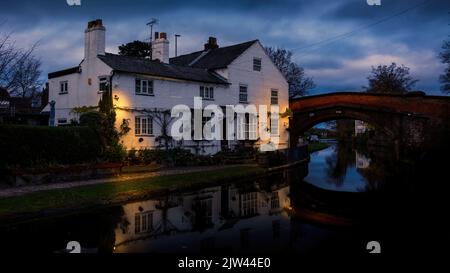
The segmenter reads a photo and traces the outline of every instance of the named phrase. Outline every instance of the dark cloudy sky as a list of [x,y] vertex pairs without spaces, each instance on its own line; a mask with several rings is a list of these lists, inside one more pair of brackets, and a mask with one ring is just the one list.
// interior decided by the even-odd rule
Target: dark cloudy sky
[[155,30],[168,32],[171,39],[171,56],[174,50],[173,35],[180,33],[179,54],[201,49],[208,36],[216,36],[222,46],[258,38],[264,45],[282,47],[294,51],[294,58],[315,81],[317,86],[313,93],[319,93],[332,91],[361,90],[372,65],[387,64],[395,62],[409,66],[414,77],[420,80],[415,88],[439,95],[438,77],[444,68],[437,58],[443,41],[450,38],[450,0],[381,0],[381,6],[368,6],[365,0],[308,0],[216,0],[138,0],[134,1],[104,0],[82,0],[82,7],[69,7],[64,0],[18,0],[14,1],[0,0],[0,33],[12,33],[17,45],[26,48],[39,40],[39,46],[36,53],[42,60],[44,73],[77,65],[82,60],[84,32],[88,20],[102,18],[107,29],[107,52],[117,52],[117,46],[128,41],[148,39],[149,31],[145,24],[154,16],[161,21]]

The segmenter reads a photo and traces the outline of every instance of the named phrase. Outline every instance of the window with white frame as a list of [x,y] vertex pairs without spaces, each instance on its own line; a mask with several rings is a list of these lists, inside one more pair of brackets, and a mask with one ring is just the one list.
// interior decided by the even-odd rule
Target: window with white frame
[[145,233],[153,230],[153,213],[151,212],[145,212],[141,213],[136,213],[135,216],[135,233],[137,234],[141,233]]
[[68,81],[61,81],[60,84],[60,90],[59,94],[67,94],[68,92]]
[[256,214],[257,212],[257,194],[256,192],[252,192],[250,193],[245,193],[241,195],[241,215],[245,217],[246,216],[252,216]]
[[146,95],[153,96],[154,94],[154,84],[152,80],[136,79],[135,80],[135,93],[138,95]]
[[278,105],[278,93],[279,93],[277,89],[271,89],[271,104],[274,105]]
[[99,91],[97,92],[102,93],[110,91],[108,89],[109,86],[108,79],[108,77],[106,76],[101,76],[103,77],[99,77]]
[[271,117],[269,117],[270,119],[269,118],[270,124],[270,132],[272,136],[279,136],[278,119],[275,121],[274,119],[273,121]]
[[144,136],[148,135],[149,136],[153,135],[153,118],[150,116],[139,116],[135,117],[135,135],[140,136]]
[[200,96],[202,99],[209,100],[214,100],[214,88],[212,87],[200,86]]
[[261,71],[262,66],[262,62],[261,58],[255,58],[257,57],[253,58],[253,70],[256,71]]
[[247,103],[248,101],[248,86],[246,85],[241,84],[239,87],[239,102],[242,103]]
[[237,122],[238,122],[237,130],[238,140],[257,140],[257,118],[255,115],[247,114],[245,116],[238,116]]

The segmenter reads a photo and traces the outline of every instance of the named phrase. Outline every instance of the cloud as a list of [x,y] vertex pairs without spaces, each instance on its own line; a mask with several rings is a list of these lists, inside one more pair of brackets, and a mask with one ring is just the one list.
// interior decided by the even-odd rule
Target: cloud
[[417,86],[432,90],[439,90],[438,76],[444,70],[437,58],[442,41],[448,37],[450,2],[445,0],[431,0],[422,6],[385,22],[358,31],[352,35],[323,43],[322,41],[356,30],[421,2],[421,0],[409,1],[405,0],[393,1],[382,0],[382,7],[369,7],[364,0],[318,1],[276,0],[220,0],[216,1],[204,0],[145,0],[128,1],[112,0],[94,1],[82,0],[82,7],[68,7],[65,0],[49,1],[20,0],[3,2],[0,14],[0,33],[13,32],[13,37],[21,47],[28,47],[39,41],[36,53],[42,60],[44,73],[77,65],[83,57],[84,28],[89,20],[102,18],[107,29],[107,51],[117,52],[117,46],[130,41],[149,39],[149,30],[146,24],[151,17],[159,18],[158,31],[167,31],[171,40],[171,57],[174,53],[173,34],[180,34],[178,54],[201,50],[208,36],[216,36],[221,46],[259,38],[265,45],[283,47],[294,51],[294,57],[316,81],[318,93],[324,90],[360,89],[364,83],[372,65],[393,61],[410,66],[413,74],[422,81]]

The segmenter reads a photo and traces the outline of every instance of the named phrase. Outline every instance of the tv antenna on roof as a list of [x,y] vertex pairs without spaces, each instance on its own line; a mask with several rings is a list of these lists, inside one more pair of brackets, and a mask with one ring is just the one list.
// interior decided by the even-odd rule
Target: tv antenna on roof
[[150,44],[152,43],[153,35],[153,26],[158,24],[159,21],[157,20],[159,19],[153,18],[145,25],[150,26]]

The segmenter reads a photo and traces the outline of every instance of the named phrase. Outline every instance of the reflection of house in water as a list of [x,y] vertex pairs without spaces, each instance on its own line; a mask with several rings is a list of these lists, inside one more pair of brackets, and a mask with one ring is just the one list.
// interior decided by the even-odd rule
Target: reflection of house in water
[[365,169],[369,167],[370,165],[370,159],[367,157],[357,152],[355,152],[356,156],[356,168],[359,169]]
[[[205,189],[198,192],[169,197],[162,200],[152,200],[123,205],[125,215],[116,228],[115,252],[200,252],[206,250],[225,250],[229,251],[250,249],[264,250],[264,245],[271,249],[278,244],[281,246],[286,245],[289,239],[289,218],[283,208],[290,207],[289,194],[289,187],[285,186],[276,188],[268,192],[254,189],[245,190],[230,186],[219,186]],[[273,235],[271,239],[266,237],[268,233]]]
[[364,134],[367,130],[368,132],[368,127],[365,121],[355,120],[355,134],[356,136],[362,134]]

